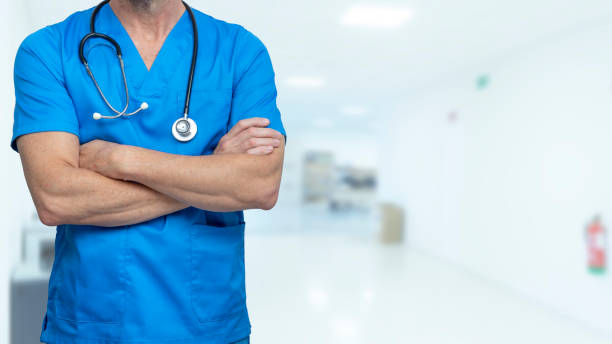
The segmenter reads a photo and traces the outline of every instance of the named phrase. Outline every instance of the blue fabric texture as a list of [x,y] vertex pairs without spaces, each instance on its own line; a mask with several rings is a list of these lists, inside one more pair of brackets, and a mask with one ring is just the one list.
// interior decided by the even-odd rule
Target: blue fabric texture
[[[48,304],[41,339],[44,343],[65,344],[163,343],[167,344],[208,343],[228,344],[249,336],[250,324],[246,306],[244,264],[244,217],[242,212],[216,213],[191,207],[141,224],[111,228],[69,225],[58,226],[55,247],[56,256],[50,280]],[[276,102],[276,90],[271,60],[262,42],[241,26],[221,21],[194,10],[199,30],[199,51],[191,101],[190,116],[198,123],[198,135],[188,143],[176,142],[171,133],[171,125],[182,113],[190,64],[193,38],[189,15],[185,13],[170,33],[150,71],[145,65],[125,30],[109,6],[103,6],[96,20],[97,31],[111,36],[121,45],[130,93],[130,112],[146,101],[150,108],[132,117],[95,121],[91,113],[112,114],[103,101],[78,58],[78,43],[88,31],[92,9],[76,13],[60,23],[42,29],[25,38],[18,51],[15,64],[16,108],[11,148],[17,150],[15,142],[21,135],[47,131],[60,131],[77,135],[81,143],[99,139],[182,155],[210,155],[222,136],[240,119],[257,116],[270,118],[270,127],[285,134]],[[123,108],[126,100],[118,61],[112,46],[104,40],[94,39],[86,44],[84,52],[95,76],[108,99],[115,108]]]
[[246,338],[245,338],[236,342],[235,342],[231,344],[249,344],[250,342],[250,338],[248,337]]

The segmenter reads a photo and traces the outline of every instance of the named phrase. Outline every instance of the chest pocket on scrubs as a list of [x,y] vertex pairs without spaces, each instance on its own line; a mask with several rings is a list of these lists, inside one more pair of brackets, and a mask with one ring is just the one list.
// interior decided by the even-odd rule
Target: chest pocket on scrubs
[[[176,142],[178,154],[195,155],[201,155],[212,154],[219,140],[227,132],[231,106],[232,94],[232,89],[214,89],[208,90],[195,88],[192,92],[189,117],[195,121],[198,127],[198,133],[192,141],[186,143]],[[182,113],[184,105],[184,92],[179,92],[177,99],[177,116]]]

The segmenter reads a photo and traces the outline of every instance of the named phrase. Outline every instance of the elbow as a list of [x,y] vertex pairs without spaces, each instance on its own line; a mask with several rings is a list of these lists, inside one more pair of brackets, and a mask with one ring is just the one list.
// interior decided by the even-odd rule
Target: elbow
[[37,213],[40,220],[44,225],[49,226],[57,226],[66,223],[65,217],[60,210],[56,201],[48,197],[43,197],[37,201],[39,202],[35,202]]
[[271,210],[276,204],[278,199],[278,195],[279,193],[277,188],[269,192],[264,194],[261,198],[260,202],[259,209],[266,210]]
[[44,225],[49,226],[57,226],[61,224],[62,224],[60,217],[56,214],[46,209],[38,208],[40,209],[37,209],[38,216],[40,220]]
[[252,204],[251,208],[255,209],[270,210],[276,205],[278,199],[279,191],[278,186],[265,185],[257,189],[257,191],[252,200]]

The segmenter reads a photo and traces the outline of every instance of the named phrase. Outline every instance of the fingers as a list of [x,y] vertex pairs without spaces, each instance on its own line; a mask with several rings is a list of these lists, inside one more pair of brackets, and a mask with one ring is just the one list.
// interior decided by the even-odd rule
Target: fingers
[[241,144],[241,145],[244,151],[247,151],[253,148],[265,146],[278,147],[280,146],[281,141],[277,139],[269,138],[250,138],[246,140],[244,140]]
[[251,127],[245,130],[244,130],[234,138],[240,141],[250,138],[269,138],[276,139],[280,140],[282,138],[282,134],[276,130],[269,128],[265,128]]
[[282,136],[279,132],[273,129],[267,128],[250,127],[242,132],[237,136],[232,139],[236,144],[241,146],[244,145],[246,141],[253,139],[260,138],[265,138],[277,140],[281,141],[280,140]]
[[257,147],[247,150],[246,154],[257,155],[265,155],[269,154],[273,151],[274,147],[270,146],[259,146],[261,147]]
[[[220,139],[219,143],[215,149],[215,154],[243,153],[256,154],[269,154],[275,148],[280,146],[282,141],[283,135],[279,132],[273,129],[267,127],[271,122],[266,118],[255,117],[246,119],[240,121],[225,135]],[[259,147],[273,147],[269,152],[267,148],[252,150]],[[254,153],[248,153],[252,151]]]
[[252,127],[258,127],[263,128],[267,127],[271,122],[266,118],[256,117],[252,117],[254,118],[249,118],[241,120],[236,123],[227,134],[227,136],[231,137],[235,136],[239,134],[243,131]]

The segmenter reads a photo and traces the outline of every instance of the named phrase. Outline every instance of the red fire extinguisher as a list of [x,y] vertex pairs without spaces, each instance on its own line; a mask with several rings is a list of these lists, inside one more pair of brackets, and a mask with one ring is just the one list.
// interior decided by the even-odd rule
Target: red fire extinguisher
[[586,238],[588,257],[588,267],[590,272],[596,274],[603,274],[606,269],[606,230],[602,224],[599,216],[595,216],[591,223],[586,227]]

